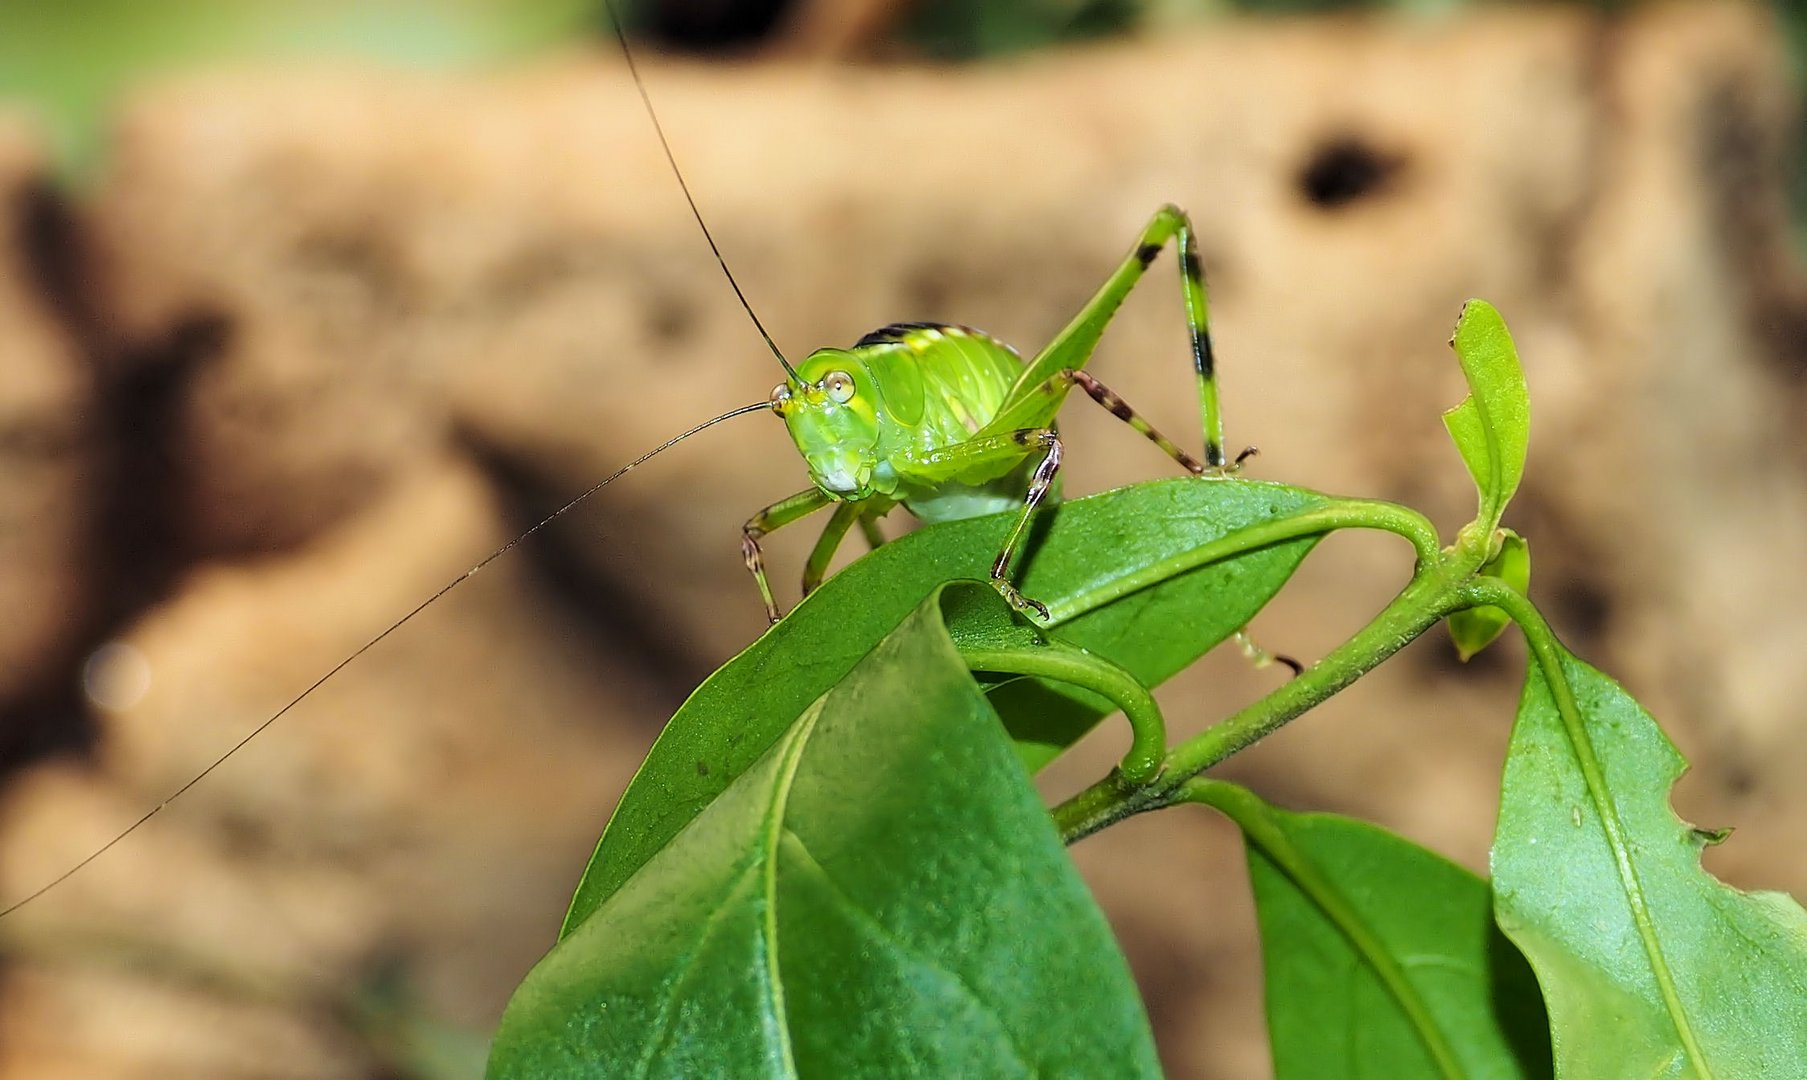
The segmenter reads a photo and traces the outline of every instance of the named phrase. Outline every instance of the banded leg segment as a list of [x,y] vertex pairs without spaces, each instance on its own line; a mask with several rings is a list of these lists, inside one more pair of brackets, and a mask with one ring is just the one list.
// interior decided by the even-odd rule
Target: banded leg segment
[[[752,573],[765,605],[770,623],[778,623],[780,614],[764,569],[759,539],[820,509],[834,500],[819,488],[812,487],[774,503],[757,513],[743,525],[742,546],[743,558],[748,569]],[[845,535],[847,526],[843,524],[840,535]]]
[[1096,402],[1149,440],[1184,468],[1196,475],[1205,473],[1207,467],[1199,462],[1146,421],[1118,395],[1085,371],[1068,369],[1062,372],[1059,377],[1079,386]]
[[[1194,230],[1186,213],[1170,203],[1157,211],[1144,229],[1131,253],[1060,334],[1027,366],[1019,386],[1035,386],[1066,370],[1081,371],[1092,355],[1103,332],[1120,305],[1170,240],[1177,244],[1181,286],[1197,383],[1204,444],[1204,466],[1213,470],[1224,468],[1225,460],[1223,428],[1209,322],[1208,298]],[[1012,416],[999,418],[1003,425],[1018,426],[1028,418]]]

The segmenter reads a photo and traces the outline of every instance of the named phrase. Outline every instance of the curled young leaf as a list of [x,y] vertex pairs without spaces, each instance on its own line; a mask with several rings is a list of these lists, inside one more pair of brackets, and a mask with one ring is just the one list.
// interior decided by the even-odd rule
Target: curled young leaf
[[1444,421],[1479,491],[1479,510],[1476,525],[1483,535],[1491,534],[1521,480],[1528,446],[1529,422],[1528,391],[1515,346],[1500,313],[1484,300],[1472,299],[1465,304],[1450,343],[1456,353],[1470,390],[1469,396],[1444,414]]

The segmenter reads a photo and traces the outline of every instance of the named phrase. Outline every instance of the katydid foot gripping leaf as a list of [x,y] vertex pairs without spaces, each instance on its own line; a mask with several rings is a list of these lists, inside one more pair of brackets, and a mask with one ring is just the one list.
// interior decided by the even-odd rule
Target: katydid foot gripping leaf
[[499,1030],[488,1070],[491,1077],[796,1077],[1158,1076],[1152,1039],[1121,952],[1075,870],[1000,726],[947,635],[937,598],[927,601],[543,960],[515,994]]

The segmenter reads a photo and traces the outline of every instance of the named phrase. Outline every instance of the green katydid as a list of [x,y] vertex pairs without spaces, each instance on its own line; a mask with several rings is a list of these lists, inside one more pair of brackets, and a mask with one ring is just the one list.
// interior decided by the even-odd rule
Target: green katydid
[[[1019,508],[1018,518],[991,569],[992,584],[1016,610],[1047,616],[1047,609],[1011,584],[1009,569],[1031,517],[1051,488],[1064,452],[1053,421],[1075,384],[1194,474],[1225,470],[1224,445],[1204,277],[1191,220],[1171,203],[1157,210],[1126,258],[1066,327],[1027,365],[1013,348],[976,329],[936,322],[901,322],[880,327],[847,349],[819,348],[795,368],[766,330],[737,282],[686,183],[617,19],[613,20],[626,65],[692,215],[735,296],[787,378],[770,393],[769,406],[782,419],[809,469],[814,486],[762,509],[742,526],[743,556],[774,624],[781,615],[763,567],[760,538],[833,503],[839,503],[806,561],[802,592],[819,585],[838,546],[857,521],[870,544],[882,542],[874,523],[899,503],[925,522],[955,520]],[[1205,442],[1202,465],[1137,415],[1121,398],[1083,370],[1116,310],[1170,241],[1178,247],[1182,289]],[[1264,657],[1244,635],[1238,637],[1252,656]]]
[[[1054,483],[1063,452],[1054,419],[1075,385],[1194,474],[1229,472],[1251,451],[1226,464],[1203,274],[1192,224],[1184,212],[1170,205],[1157,210],[1123,261],[1055,339],[1026,364],[1012,348],[975,329],[940,323],[893,323],[866,335],[848,349],[818,349],[794,367],[772,340],[739,287],[688,189],[623,36],[621,43],[627,66],[690,210],[732,290],[787,377],[767,399],[714,417],[655,447],[582,493],[433,593],[350,654],[115,837],[33,892],[0,910],[0,918],[44,894],[125,839],[359,658],[473,575],[604,487],[672,446],[732,417],[769,410],[783,419],[810,472],[812,487],[761,510],[743,525],[743,554],[773,623],[781,616],[762,565],[759,541],[766,534],[832,504],[836,506],[805,564],[803,592],[820,585],[836,548],[856,523],[872,544],[882,543],[875,521],[900,504],[924,521],[947,521],[1016,509],[1016,519],[991,567],[991,583],[1017,611],[1047,617],[1047,608],[1014,587],[1009,573],[1027,527]],[[1168,243],[1175,243],[1204,434],[1203,462],[1196,460],[1141,418],[1120,398],[1083,369],[1121,303]],[[1067,675],[1116,702],[1132,720],[1137,740],[1123,771],[1135,783],[1152,779],[1162,744],[1160,710],[1134,680],[1102,660],[1073,657]],[[974,666],[997,672],[1019,671],[1010,657],[997,654]],[[1242,647],[1260,661],[1267,658],[1240,633]]]
[[[771,402],[808,465],[814,486],[760,511],[743,528],[744,554],[773,622],[780,616],[760,561],[759,537],[832,503],[839,503],[805,565],[803,592],[819,584],[837,545],[856,521],[866,528],[899,503],[924,521],[953,520],[1019,508],[1018,518],[990,571],[993,584],[1013,607],[1047,617],[1047,609],[1012,585],[1008,573],[1030,517],[1052,487],[1063,451],[1053,422],[1069,391],[1077,385],[1194,474],[1225,467],[1203,275],[1189,218],[1171,204],[1158,210],[1123,263],[1057,337],[1026,365],[1012,348],[975,329],[934,323],[898,323],[875,330],[848,349],[820,348],[795,369],[780,356],[788,378],[772,391]],[[1176,241],[1205,437],[1205,460],[1202,465],[1142,419],[1125,402],[1083,369],[1120,303],[1169,241]]]

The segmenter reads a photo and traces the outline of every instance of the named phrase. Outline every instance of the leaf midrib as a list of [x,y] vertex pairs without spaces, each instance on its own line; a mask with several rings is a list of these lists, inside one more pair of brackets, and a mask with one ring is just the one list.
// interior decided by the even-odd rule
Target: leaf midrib
[[1569,682],[1567,669],[1552,639],[1527,634],[1586,785],[1590,799],[1602,823],[1625,897],[1659,992],[1686,1055],[1700,1080],[1713,1080],[1713,1074],[1683,1004],[1651,917],[1644,888],[1632,859],[1625,827],[1611,798],[1600,762]]
[[805,748],[823,712],[825,698],[821,698],[801,716],[786,735],[781,757],[761,831],[763,902],[763,927],[769,1007],[780,1049],[784,1075],[798,1077],[787,1018],[779,955],[777,916],[777,881],[778,849],[785,831],[784,818]]

